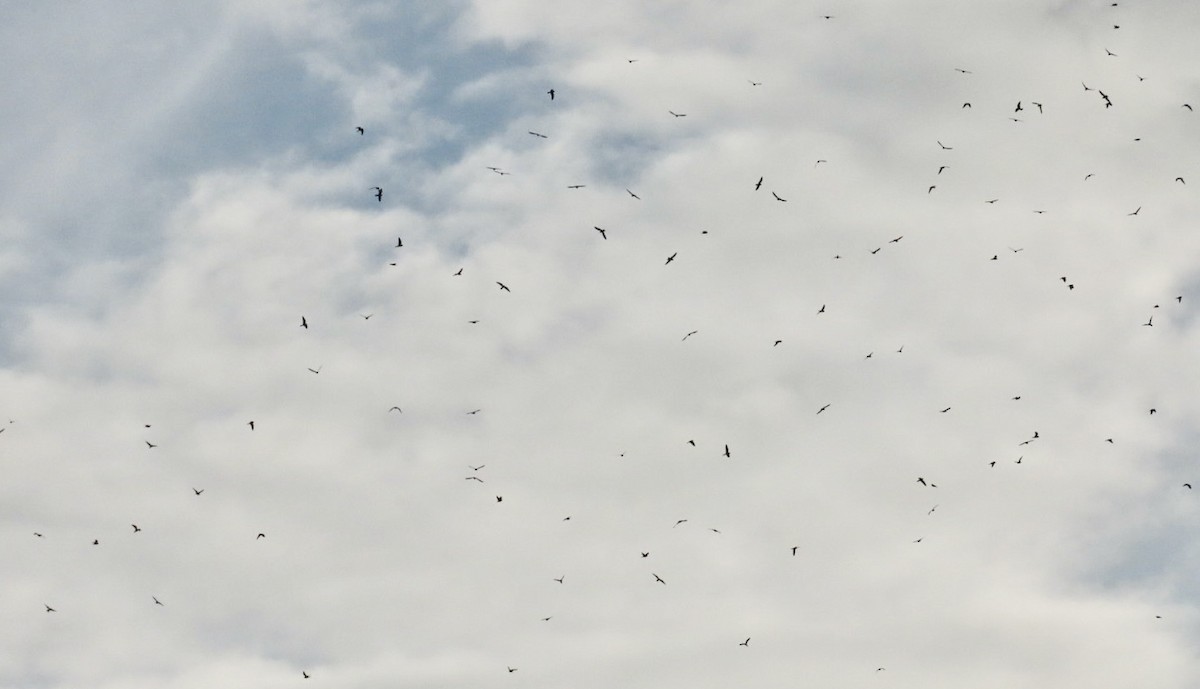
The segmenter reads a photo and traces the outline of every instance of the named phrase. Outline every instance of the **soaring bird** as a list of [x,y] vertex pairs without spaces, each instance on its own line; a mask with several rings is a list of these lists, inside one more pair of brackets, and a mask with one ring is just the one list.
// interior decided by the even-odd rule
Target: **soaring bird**
[[750,639],[749,637],[743,642],[739,643],[740,646],[744,646],[748,647],[749,641],[750,643]]
[[396,411],[402,413],[402,409],[398,406],[394,406],[389,409],[389,413],[392,411]]
[[674,524],[672,528],[674,528],[683,523],[687,522],[689,520],[685,519],[680,519]]
[[940,147],[944,150],[953,150],[953,148],[945,145],[939,140],[937,141],[936,141]]
[[783,198],[782,198],[772,191],[772,196],[778,201],[785,202],[788,200]]
[[511,291],[504,283],[497,281],[496,283],[500,288],[503,291],[507,291],[511,292]]
[[508,672],[511,673],[517,671],[517,668],[511,667],[506,666]]
[[47,613],[54,612],[56,612],[56,609],[55,609],[50,606],[46,604],[44,604]]
[[255,429],[255,422],[252,420],[247,423],[252,431]]
[[921,477],[918,477],[916,480],[917,482],[927,486],[928,485],[926,481]]
[[261,539],[266,537],[265,533],[258,533],[256,536],[256,540]]
[[532,131],[528,131],[529,134],[539,138],[547,139],[549,137],[545,135],[538,132]]
[[792,556],[794,556],[797,554],[798,546],[791,546]]
[[153,601],[156,605],[161,606],[165,605],[161,602],[156,597],[152,596]]
[[656,581],[665,585],[666,583],[658,574],[652,573]]
[[375,195],[378,201],[380,202],[382,201],[383,191],[381,187],[378,186],[370,188],[376,192]]
[[133,529],[133,533],[136,533],[141,531],[142,529],[135,524],[130,524]]
[[567,188],[570,189],[577,189],[584,188],[587,186],[583,184],[576,184],[574,185],[568,185]]
[[474,480],[481,483],[485,482],[481,479],[475,476],[469,476],[464,479],[465,480]]
[[473,471],[477,471],[485,467],[487,465],[472,466],[474,465],[469,465],[467,466],[473,470]]
[[677,118],[680,117],[684,117],[688,115],[685,113],[676,113],[672,111],[667,111],[672,115]]
[[944,413],[948,412],[951,408],[952,407],[948,407],[941,410],[940,409],[940,413]]
[[1144,326],[1153,326],[1152,320],[1154,316],[1150,316],[1150,317],[1146,323],[1142,324]]
[[205,490],[206,489],[197,489],[193,487],[192,489],[195,495],[198,496],[202,494]]
[[565,575],[558,578],[555,578],[554,580],[561,584],[562,584],[565,578]]
[[826,306],[827,305],[823,304],[818,311],[817,314],[820,314],[825,312]]
[[639,196],[630,190],[626,189],[627,193],[631,196],[636,199],[641,200]]
[[754,188],[756,191],[759,190],[763,182],[763,178],[764,177],[760,176],[759,180],[756,182]]
[[664,265],[668,264],[674,260],[677,255],[677,252],[667,257],[666,261]]
[[302,671],[302,677],[305,678],[310,678],[310,676],[306,671]]
[[606,230],[597,226],[594,226],[594,229],[599,232],[602,237],[602,239],[606,240],[607,238],[606,234]]
[[1187,108],[1189,111],[1193,111],[1193,109],[1191,105],[1186,103],[1181,105],[1181,107]]
[[726,443],[724,446],[724,456],[727,458],[731,457],[729,446]]
[[650,554],[649,552],[641,552],[641,557],[646,558],[648,558]]
[[365,131],[363,127],[359,126],[356,127],[357,132],[361,135],[365,135]]
[[930,185],[927,190],[927,194],[930,194],[936,187],[936,185]]
[[152,443],[148,441],[144,441],[148,447],[148,449],[159,447],[157,445]]
[[1183,486],[1184,487],[1190,490],[1192,489],[1192,485],[1189,483],[1184,483]]
[[306,369],[315,374],[319,374],[321,370],[322,366],[319,366],[316,370],[310,367]]
[[551,88],[552,89],[549,89],[547,93],[549,96],[551,101],[553,101],[555,97],[555,89]]
[[699,332],[695,330],[691,331],[684,336],[681,341],[685,341],[687,339],[692,335],[693,335]]
[[1136,215],[1140,212],[1141,208],[1140,205],[1135,211],[1128,214],[1126,215],[1130,216],[1134,216]]
[[307,329],[309,328],[307,321],[305,316],[302,316],[302,320],[300,326],[301,327]]
[[831,405],[827,403],[819,409],[816,413],[818,415],[830,407]]

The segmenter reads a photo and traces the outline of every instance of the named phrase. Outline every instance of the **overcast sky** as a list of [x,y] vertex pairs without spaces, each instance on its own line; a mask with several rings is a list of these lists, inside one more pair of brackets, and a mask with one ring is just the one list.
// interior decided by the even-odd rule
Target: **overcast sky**
[[356,2],[349,0],[9,3],[0,30],[0,504],[0,687],[6,689],[417,688],[580,688],[1193,689],[1200,684],[1200,465],[1194,456],[1200,437],[1200,202],[1200,7],[1189,0],[1114,3],[1100,0],[561,1]]

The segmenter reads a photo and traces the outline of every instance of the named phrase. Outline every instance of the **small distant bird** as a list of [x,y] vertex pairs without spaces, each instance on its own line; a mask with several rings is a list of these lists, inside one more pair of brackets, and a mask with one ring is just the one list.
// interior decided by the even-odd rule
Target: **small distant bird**
[[140,532],[142,529],[135,524],[131,524],[134,533]]
[[504,283],[497,281],[496,283],[500,288],[503,291],[507,291],[511,292],[511,291]]
[[798,546],[792,546],[791,548],[792,556],[794,556],[797,554]]
[[826,404],[820,408],[816,413],[818,415],[827,409],[832,405],[830,404]]
[[995,204],[1000,199],[993,199],[985,201],[985,203],[991,204]]
[[1146,326],[1153,326],[1153,325],[1152,321],[1153,317],[1152,315],[1147,322],[1141,325]]
[[665,585],[666,583],[659,575],[652,573],[652,574],[657,582]]
[[684,336],[681,341],[683,341],[687,339],[691,336],[699,332],[695,330],[691,331]]
[[1140,211],[1141,209],[1140,205],[1135,211],[1128,214],[1129,216],[1133,216],[1137,215]]
[[761,176],[755,184],[754,188],[756,191],[759,190],[763,182],[764,178]]
[[496,501],[497,503],[502,502],[503,499],[502,496],[494,496],[496,497]]
[[485,467],[487,465],[472,466],[474,465],[468,465],[468,467],[474,471],[477,471]]
[[1193,109],[1191,105],[1186,103],[1184,104],[1183,104],[1180,106],[1186,108],[1190,111],[1194,110]]
[[403,247],[402,238],[398,237],[397,240],[397,244],[395,248],[401,248]]
[[1155,414],[1157,410],[1155,408],[1151,408],[1149,411],[1150,416],[1151,415]]
[[973,72],[960,68],[955,67],[955,71],[956,71],[963,74],[970,74]]
[[759,86],[763,83],[761,82],[757,82],[750,80],[748,80],[751,86]]
[[511,673],[517,671],[517,668],[509,667],[506,666],[508,672]]
[[672,111],[667,111],[672,115],[677,118],[680,117],[684,117],[688,115],[685,113],[676,113]]
[[533,131],[528,131],[529,134],[539,138],[547,139],[548,137],[546,135]]
[[1041,114],[1043,113],[1043,105],[1038,102],[1034,102],[1030,102],[1037,107],[1040,115]]
[[461,276],[463,271],[463,268],[460,267],[457,272],[452,275],[454,276]]
[[750,639],[749,636],[745,641],[740,643],[739,645],[748,647],[748,646]]
[[645,558],[649,557],[650,553],[648,552],[641,552],[641,557]]
[[1021,101],[1018,101],[1015,108],[1014,112],[1021,112],[1023,109],[1021,103]]
[[565,578],[565,575],[558,578],[553,579],[558,583],[562,584]]
[[668,264],[674,260],[677,255],[677,252],[667,257],[666,262],[664,265]]
[[56,612],[56,609],[55,609],[50,606],[46,604],[44,604],[47,613],[54,612]]
[[1177,177],[1176,176],[1175,181],[1179,182],[1183,184],[1187,184],[1186,183],[1182,177]]
[[152,596],[152,597],[154,604],[159,605],[157,606],[162,606],[165,605],[156,598],[156,597]]
[[261,539],[266,537],[265,533],[258,533],[256,536],[256,540]]
[[827,305],[823,304],[818,311],[817,314],[820,314],[825,312],[826,306]]
[[310,371],[315,374],[319,374],[322,367],[320,365],[317,369],[309,368],[306,369]]
[[1192,489],[1192,485],[1189,483],[1184,483],[1183,486],[1184,487],[1190,490]]
[[94,539],[92,544],[95,545],[99,545],[99,543],[98,539]]
[[481,483],[485,482],[481,479],[475,476],[469,476],[464,479],[465,480],[474,480]]
[[1085,174],[1084,181],[1094,176],[1094,173],[1090,173],[1086,175]]
[[927,194],[931,193],[936,187],[936,185],[930,185],[927,190]]
[[1113,57],[1119,56],[1106,48],[1105,51],[1108,56],[1115,56]]
[[300,326],[301,327],[307,329],[309,327],[305,316],[302,316],[302,320]]
[[148,447],[149,448],[147,449],[159,447],[157,445],[152,443],[148,441],[144,441]]
[[255,429],[255,422],[252,420],[247,423],[252,431]]
[[306,671],[302,671],[302,674],[303,678],[309,678],[310,676]]
[[945,145],[939,140],[935,142],[944,150],[953,150],[953,148]]
[[554,100],[555,96],[555,89],[551,88],[552,89],[549,89],[547,93],[552,101]]
[[468,415],[473,415],[477,414],[482,410],[480,409],[476,409],[471,411],[467,412]]
[[777,201],[786,202],[787,200],[778,196],[775,192],[771,191],[772,195]]
[[729,447],[726,443],[724,446],[724,451],[723,455],[727,458],[731,456]]
[[33,535],[35,535],[35,537],[42,538],[44,538],[44,535],[41,533],[37,532],[33,532]]
[[921,477],[917,477],[917,482],[927,486],[928,485],[926,481]]
[[871,253],[873,255],[877,254],[881,249],[881,247],[880,247],[868,252]]
[[389,412],[394,411],[402,413],[402,409],[401,408],[397,406],[393,406],[388,410]]
[[375,314],[371,313],[373,314],[359,314],[364,320],[368,320]]
[[594,229],[599,232],[602,237],[602,239],[606,240],[607,238],[606,234],[606,230],[597,226],[594,226]]
[[1092,88],[1086,86],[1086,83],[1081,82],[1085,91],[1087,91],[1096,90]]
[[961,109],[971,108],[972,104],[969,102],[964,102],[960,108]]
[[782,340],[775,340],[773,346],[773,347],[777,346],[783,342]]
[[687,522],[689,520],[685,519],[680,519],[674,524],[672,528],[674,528],[683,523]]
[[357,132],[361,135],[365,135],[365,131],[363,127],[359,126],[356,127]]
[[567,188],[570,189],[576,189],[585,188],[586,186],[587,185],[580,184],[576,184],[574,185],[568,185]]
[[206,489],[197,489],[193,487],[192,489],[195,495],[198,496],[202,494],[205,490]]
[[380,202],[382,201],[383,191],[381,187],[378,186],[370,188],[376,192],[375,195],[378,201]]
[[689,440],[686,442],[694,447],[695,447],[695,441],[693,440]]

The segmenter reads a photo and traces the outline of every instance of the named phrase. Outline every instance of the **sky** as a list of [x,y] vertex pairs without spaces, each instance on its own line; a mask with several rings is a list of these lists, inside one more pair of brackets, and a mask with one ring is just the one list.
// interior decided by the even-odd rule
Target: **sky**
[[712,687],[1190,689],[1200,685],[1200,466],[1193,454],[1200,439],[1200,232],[1200,111],[1200,8],[1190,1],[862,0],[709,2],[200,0],[188,3],[94,0],[5,7],[0,45],[0,489],[0,689],[194,689],[219,687],[701,689]]

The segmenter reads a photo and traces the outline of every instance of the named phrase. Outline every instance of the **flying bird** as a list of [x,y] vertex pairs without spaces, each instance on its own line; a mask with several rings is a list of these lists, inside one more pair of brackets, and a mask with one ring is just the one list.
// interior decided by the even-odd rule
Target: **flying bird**
[[457,272],[452,275],[453,276],[461,276],[463,271],[463,268],[460,267]]
[[570,189],[576,189],[585,188],[586,186],[587,185],[580,184],[576,184],[574,185],[568,185],[567,188]]
[[552,89],[549,89],[547,93],[549,96],[551,101],[553,101],[555,97],[555,89],[551,88]]
[[517,668],[510,667],[506,666],[508,672],[511,673],[517,671]]
[[356,127],[357,132],[361,135],[365,135],[365,131],[363,127],[359,126]]
[[1127,215],[1129,216],[1133,216],[1138,215],[1141,209],[1140,205],[1135,211],[1128,214]]
[[597,226],[594,226],[594,229],[599,232],[602,237],[602,239],[606,240],[607,238],[606,234],[606,230]]
[[255,422],[252,420],[247,423],[252,431],[255,429]]
[[511,292],[511,291],[505,284],[498,281],[496,283],[500,288],[503,291],[507,291]]
[[393,406],[387,411],[389,412],[394,411],[402,413],[402,409],[401,408],[397,406]]
[[685,519],[680,519],[674,524],[672,528],[674,528],[683,523],[687,522],[689,520]]
[[300,326],[301,327],[307,329],[309,328],[307,321],[305,316],[302,316],[302,320]]
[[740,646],[744,646],[748,647],[748,646],[750,639],[749,637],[743,642],[739,643]]
[[664,265],[668,264],[674,260],[677,255],[677,252],[667,257],[666,261]]
[[685,113],[676,113],[672,111],[667,111],[672,115],[677,118],[680,117],[684,117],[688,115]]
[[306,369],[310,371],[315,374],[319,374],[322,367],[320,365],[317,369],[309,368]]
[[759,190],[763,182],[764,177],[760,176],[759,180],[756,182],[754,188],[756,191]]
[[473,470],[473,471],[477,471],[485,467],[487,465],[472,466],[474,465],[469,465],[467,466]]
[[1182,177],[1177,177],[1176,176],[1175,181],[1185,184],[1187,184],[1186,183]]
[[142,529],[135,524],[130,524],[133,529],[133,533],[136,533],[141,531]]
[[376,192],[375,195],[378,201],[380,202],[382,201],[383,191],[381,187],[378,186],[370,188]]
[[565,575],[558,578],[555,578],[554,580],[561,584],[562,584],[565,578]]
[[478,482],[483,483],[485,482],[481,479],[475,476],[469,476],[464,479],[465,480],[475,480]]
[[659,575],[652,573],[652,574],[657,582],[665,585],[666,583]]
[[828,403],[824,405],[815,413],[818,415],[827,409],[832,405]]
[[634,198],[641,201],[640,196],[639,196],[630,190],[626,189],[627,193]]
[[198,496],[202,494],[205,490],[206,489],[197,489],[193,487],[192,489],[195,495]]
[[953,148],[945,145],[939,140],[937,142],[940,147],[944,150],[953,150]]
[[533,131],[528,131],[529,134],[539,138],[547,139],[548,137],[546,135]]
[[827,305],[823,304],[818,311],[817,314],[820,314],[825,312],[826,306]]
[[306,671],[302,671],[302,677],[305,678],[310,678],[310,676]]
[[148,449],[159,447],[157,445],[152,443],[148,441],[144,441],[148,447]]
[[152,597],[154,604],[159,605],[157,606],[162,606],[165,605],[156,598],[156,597],[152,596]]
[[256,540],[261,539],[266,537],[265,533],[258,533],[256,536]]
[[52,607],[46,604],[44,604],[47,613],[53,612],[57,612],[56,609],[52,608]]
[[727,458],[731,457],[729,446],[726,443],[724,446],[724,456]]
[[699,332],[695,330],[691,331],[684,336],[681,341],[685,341],[687,339],[692,335],[693,335]]
[[787,200],[778,196],[775,192],[771,191],[772,195],[777,201],[786,202]]

